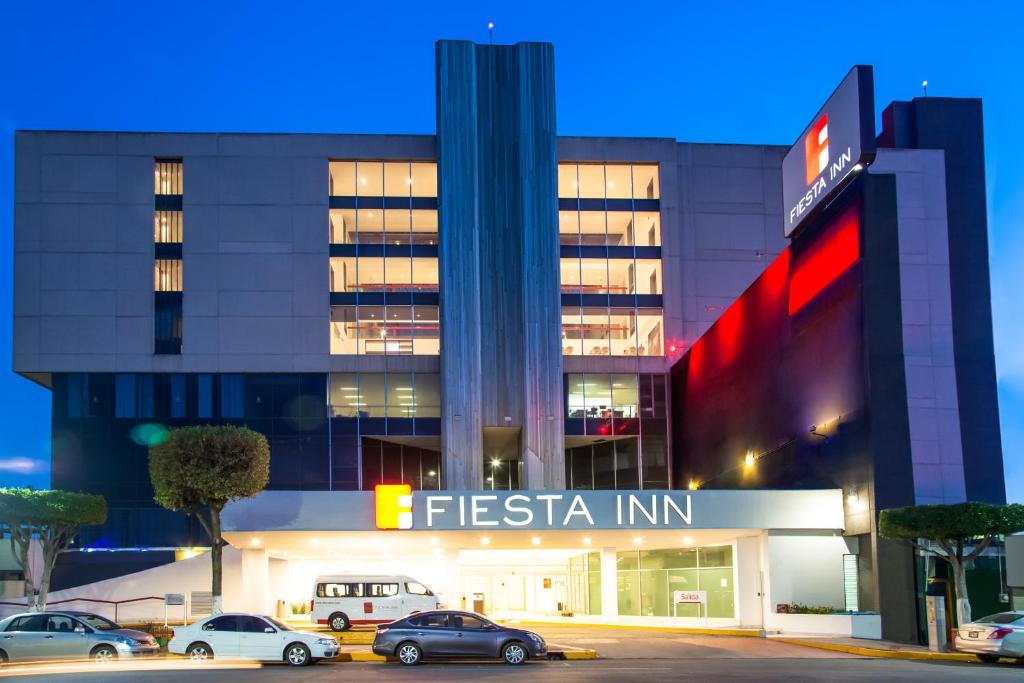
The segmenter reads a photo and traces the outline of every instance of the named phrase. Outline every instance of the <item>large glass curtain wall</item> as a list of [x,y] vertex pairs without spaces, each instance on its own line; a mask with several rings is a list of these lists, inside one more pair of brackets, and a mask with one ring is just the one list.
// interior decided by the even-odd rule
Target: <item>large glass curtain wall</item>
[[602,611],[601,574],[600,552],[591,552],[570,558],[568,573],[569,605],[573,613],[589,615],[600,615]]
[[[618,614],[631,616],[735,618],[734,593],[733,552],[731,545],[674,549],[621,551],[617,553]],[[705,591],[707,595],[706,613],[699,603],[674,603],[674,591]]]
[[565,432],[567,437],[566,460],[566,479],[569,489],[603,489],[668,488],[668,468],[665,376],[658,374],[639,374],[570,373],[565,376],[566,406]]
[[559,223],[561,250],[560,266],[563,326],[563,354],[568,355],[657,356],[664,354],[662,299],[663,287],[660,242],[659,183],[657,164],[637,164],[559,163]]
[[436,162],[331,161],[330,166],[330,213],[329,217],[331,316],[331,353],[338,355],[435,355],[439,354],[438,277],[437,242],[438,238]]

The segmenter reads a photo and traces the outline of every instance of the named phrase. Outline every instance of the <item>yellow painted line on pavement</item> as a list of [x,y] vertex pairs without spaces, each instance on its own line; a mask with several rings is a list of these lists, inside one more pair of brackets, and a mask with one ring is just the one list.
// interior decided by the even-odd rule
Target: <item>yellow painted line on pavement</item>
[[907,660],[965,661],[975,661],[976,657],[972,654],[955,652],[943,653],[935,653],[926,651],[908,650],[892,650],[818,641],[814,640],[774,637],[772,641],[826,650],[871,657]]

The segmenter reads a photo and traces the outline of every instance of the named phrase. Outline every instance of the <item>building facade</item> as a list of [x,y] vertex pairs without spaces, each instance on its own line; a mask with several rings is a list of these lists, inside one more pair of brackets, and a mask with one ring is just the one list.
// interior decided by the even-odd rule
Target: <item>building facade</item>
[[[853,238],[885,262],[884,298],[859,279],[843,275],[849,305],[828,281],[803,338],[824,337],[845,356],[852,380],[829,395],[807,391],[799,419],[813,425],[845,415],[900,414],[897,425],[861,429],[858,466],[821,462],[840,439],[795,434],[790,422],[766,415],[791,380],[775,371],[747,372],[750,364],[777,362],[760,340],[777,342],[778,320],[758,332],[732,325],[733,350],[719,354],[730,316],[802,243],[783,237],[782,147],[681,143],[671,139],[558,137],[552,45],[529,43],[501,47],[442,40],[437,47],[437,135],[182,134],[20,131],[16,134],[14,370],[53,390],[53,486],[105,494],[112,512],[106,526],[82,533],[81,546],[107,553],[68,553],[56,582],[66,588],[168,563],[176,550],[209,544],[194,523],[153,503],[145,453],[174,426],[242,423],[267,435],[272,452],[269,491],[257,500],[272,510],[316,508],[340,516],[380,484],[408,484],[421,498],[431,492],[561,492],[616,490],[647,495],[696,487],[855,490],[889,504],[1004,498],[992,356],[980,102],[932,99],[891,105],[876,162],[836,200],[881,216]],[[905,640],[916,637],[915,560],[908,549],[884,548],[898,558],[891,571],[880,567],[871,509],[839,511],[838,527],[783,520],[752,535],[707,531],[707,538],[647,533],[643,550],[620,520],[592,552],[563,536],[558,571],[531,554],[537,538],[502,529],[512,560],[562,577],[559,596],[501,603],[596,614],[674,618],[665,587],[656,590],[600,566],[626,562],[631,571],[699,571],[696,558],[723,576],[715,619],[764,626],[751,575],[812,529],[825,540],[807,556],[864,558],[837,572],[820,601],[844,602],[844,581],[854,580],[854,599],[836,607],[881,611],[883,631]],[[316,530],[258,521],[250,507],[227,522],[248,566],[269,586],[280,562],[338,563],[294,534],[373,532],[338,521]],[[496,594],[497,560],[472,556],[459,535],[441,538],[440,578],[463,552],[463,576],[492,577],[447,588],[452,604],[472,593]],[[699,384],[687,381],[699,345],[714,346],[719,366]],[[727,475],[748,450],[764,463],[756,480]],[[883,612],[886,584],[912,591],[896,615]],[[860,359],[888,343],[886,362],[864,376]],[[835,219],[835,208],[801,239],[809,246]],[[903,392],[871,396],[880,378],[896,382]],[[881,454],[898,469],[891,478],[874,472]],[[792,381],[815,387],[814,373]],[[280,532],[279,553],[267,542]]]

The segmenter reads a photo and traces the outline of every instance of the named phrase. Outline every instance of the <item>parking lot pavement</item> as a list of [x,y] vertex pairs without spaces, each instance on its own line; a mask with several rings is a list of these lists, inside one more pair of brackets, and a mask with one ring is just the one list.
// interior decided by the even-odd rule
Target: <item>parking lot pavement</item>
[[523,625],[542,635],[548,643],[550,649],[556,649],[560,646],[595,649],[601,659],[757,659],[772,658],[839,659],[857,657],[846,653],[814,649],[752,637],[692,635],[678,632],[576,625]]
[[200,671],[113,671],[94,666],[74,674],[13,677],[5,680],[71,683],[211,683],[275,681],[363,681],[372,680],[410,682],[439,681],[450,683],[502,680],[523,683],[598,683],[642,680],[646,683],[666,683],[670,681],[758,681],[872,683],[895,681],[917,683],[932,683],[937,680],[980,682],[1020,681],[1022,667],[855,658],[837,658],[825,664],[820,659],[764,658],[725,658],[618,660],[567,662],[539,662],[513,668],[499,663],[428,664],[412,667],[390,664],[357,663],[296,668],[283,665],[271,665],[249,670],[218,668]]

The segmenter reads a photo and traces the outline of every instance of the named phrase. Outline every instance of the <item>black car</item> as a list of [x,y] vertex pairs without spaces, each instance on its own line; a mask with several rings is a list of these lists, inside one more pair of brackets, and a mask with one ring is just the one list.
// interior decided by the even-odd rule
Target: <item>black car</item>
[[544,658],[548,652],[543,638],[533,632],[500,626],[479,615],[467,612],[442,610],[417,613],[390,623],[378,626],[372,648],[375,654],[397,658],[403,665],[416,665],[423,659],[432,657],[447,658],[465,657],[500,658],[509,664],[520,665],[530,658]]

